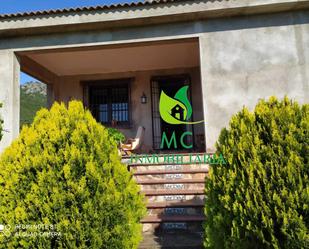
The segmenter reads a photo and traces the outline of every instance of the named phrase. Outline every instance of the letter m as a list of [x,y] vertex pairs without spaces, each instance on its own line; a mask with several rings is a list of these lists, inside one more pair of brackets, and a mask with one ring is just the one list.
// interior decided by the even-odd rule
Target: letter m
[[167,147],[169,150],[173,142],[174,146],[174,149],[177,149],[177,145],[176,138],[175,130],[172,134],[172,135],[169,141],[168,140],[167,136],[165,132],[163,132],[161,142],[160,149],[163,149],[166,142],[167,145]]

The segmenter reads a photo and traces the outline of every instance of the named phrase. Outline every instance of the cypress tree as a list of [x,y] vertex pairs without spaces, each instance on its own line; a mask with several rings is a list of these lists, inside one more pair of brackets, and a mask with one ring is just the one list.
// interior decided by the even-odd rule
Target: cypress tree
[[[50,111],[43,109],[38,112],[31,126],[23,128],[20,135],[2,155],[0,159],[0,224],[4,224],[6,230],[0,236],[0,248],[112,248],[137,248],[138,244],[141,239],[141,226],[138,221],[143,217],[145,209],[143,196],[139,194],[140,189],[124,165],[120,161],[115,140],[108,135],[108,131],[100,124],[95,121],[90,112],[85,110],[80,102],[72,101],[67,109],[64,104],[55,103]],[[43,232],[53,232],[48,236],[43,236]],[[45,227],[36,227],[43,224]],[[31,233],[35,236],[28,236]],[[23,236],[23,231],[27,236]]]
[[281,101],[272,96],[268,101],[261,100],[251,113],[246,107],[232,117],[228,128],[222,130],[216,146],[218,153],[222,153],[227,161],[226,165],[213,165],[210,174],[210,178],[206,180],[206,193],[207,197],[205,211],[207,218],[205,225],[205,247],[210,248],[272,248],[276,249],[309,248],[309,186],[308,182],[309,172],[308,158],[309,154],[308,144],[309,140],[309,104],[300,106],[297,102],[290,100],[286,97]]

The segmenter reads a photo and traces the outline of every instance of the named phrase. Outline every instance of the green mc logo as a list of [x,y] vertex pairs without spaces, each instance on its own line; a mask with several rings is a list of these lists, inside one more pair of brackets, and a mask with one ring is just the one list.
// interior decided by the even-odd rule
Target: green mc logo
[[[192,122],[194,121],[189,121],[192,116],[192,107],[190,102],[188,98],[188,92],[189,86],[183,86],[175,93],[174,97],[170,97],[163,91],[161,91],[160,99],[159,104],[159,110],[162,120],[169,124],[176,125],[190,125],[202,123],[204,122],[204,120],[198,121]],[[168,149],[170,149],[173,143],[174,150],[177,148],[176,135],[174,130],[171,137],[169,141],[165,132],[163,132],[162,137],[160,149],[161,147],[161,150],[166,142]],[[190,149],[194,146],[191,144],[189,145],[184,142],[186,136],[192,136],[192,132],[188,131],[184,131],[180,137],[180,142],[183,148]]]

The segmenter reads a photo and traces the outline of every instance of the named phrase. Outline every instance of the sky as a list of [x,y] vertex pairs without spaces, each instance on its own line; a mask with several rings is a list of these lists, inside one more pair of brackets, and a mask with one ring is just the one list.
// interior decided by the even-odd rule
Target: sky
[[[132,0],[0,0],[0,14],[4,14],[22,12],[53,9],[57,9],[73,7],[92,6],[102,5],[115,3],[132,2]],[[21,84],[30,81],[34,81],[35,79],[21,72],[20,79]]]
[[134,0],[77,0],[0,0],[0,14],[9,13],[24,12],[40,10],[57,9],[73,7],[90,6],[102,5],[107,4],[126,2],[131,2]]

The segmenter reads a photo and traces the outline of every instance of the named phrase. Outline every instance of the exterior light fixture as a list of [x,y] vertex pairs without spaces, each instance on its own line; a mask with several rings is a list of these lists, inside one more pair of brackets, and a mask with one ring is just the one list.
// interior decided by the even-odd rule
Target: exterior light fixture
[[141,97],[141,102],[142,104],[146,104],[147,102],[147,97],[143,91],[143,93]]

